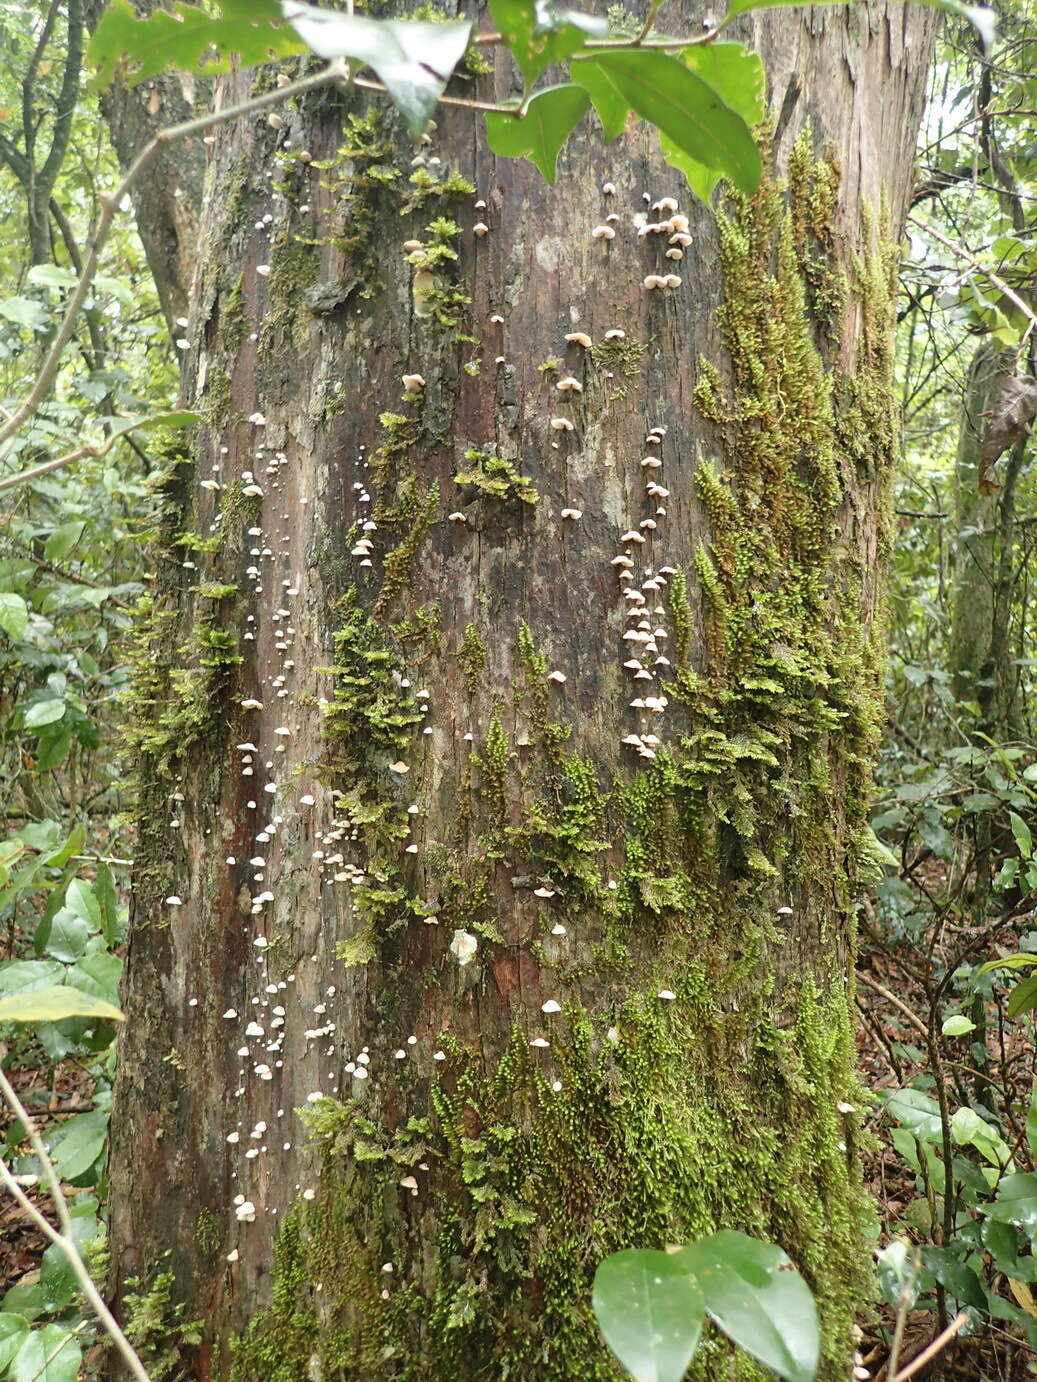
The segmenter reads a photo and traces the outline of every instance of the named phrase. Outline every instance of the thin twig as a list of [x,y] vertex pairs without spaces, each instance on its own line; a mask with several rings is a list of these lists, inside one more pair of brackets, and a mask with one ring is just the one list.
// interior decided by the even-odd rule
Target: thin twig
[[968,1321],[967,1312],[960,1312],[939,1335],[900,1372],[888,1380],[888,1382],[906,1382],[946,1347],[946,1346]]
[[149,1375],[100,1294],[72,1238],[73,1227],[67,1204],[54,1166],[46,1151],[35,1123],[24,1107],[2,1068],[0,1068],[0,1093],[25,1128],[31,1146],[38,1160],[60,1224],[60,1231],[55,1229],[28,1197],[4,1161],[0,1158],[0,1178],[11,1195],[44,1235],[59,1248],[67,1259],[82,1291],[137,1382],[151,1382]]

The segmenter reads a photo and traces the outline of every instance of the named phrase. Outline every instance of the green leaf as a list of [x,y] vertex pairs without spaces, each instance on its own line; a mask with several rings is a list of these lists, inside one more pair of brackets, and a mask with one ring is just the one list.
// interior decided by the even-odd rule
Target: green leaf
[[1037,974],[1031,976],[1017,984],[1010,994],[1006,1008],[1006,1015],[1010,1018],[1014,1018],[1034,1008],[1037,1004]]
[[1009,811],[1009,817],[1012,833],[1021,856],[1025,859],[1030,859],[1033,851],[1032,835],[1030,829],[1024,820],[1015,811]]
[[758,184],[761,168],[759,151],[744,118],[724,102],[715,90],[679,59],[651,50],[602,52],[578,59],[575,65],[594,64],[606,71],[630,107],[671,141],[676,150],[731,181],[740,190],[751,193]]
[[46,952],[55,959],[65,963],[71,963],[85,953],[91,934],[91,929],[87,923],[67,907],[62,907],[54,916],[45,948]]
[[96,1018],[113,1021],[123,1021],[123,1014],[111,1003],[63,984],[52,984],[21,991],[0,999],[0,1021],[37,1022],[57,1021],[74,1017]]
[[37,729],[56,722],[64,716],[66,709],[66,702],[62,699],[53,698],[36,702],[24,712],[24,725],[26,729]]
[[422,133],[456,67],[466,51],[472,26],[470,21],[444,23],[386,20],[378,20],[284,0],[282,7],[285,18],[309,49],[325,60],[348,57],[371,67],[382,81],[415,137]]
[[978,1210],[993,1219],[1003,1222],[1021,1224],[1028,1232],[1037,1227],[1037,1175],[1030,1173],[1017,1173],[1000,1180],[997,1197],[992,1203],[977,1205]]
[[[991,8],[969,5],[959,0],[919,0],[919,2],[965,18],[975,27],[981,38],[985,49],[989,51],[996,35],[996,12]],[[801,0],[731,0],[724,22],[752,10],[801,3]]]
[[941,1029],[942,1035],[953,1037],[965,1035],[975,1029],[976,1024],[961,1013],[947,1018],[943,1023]]
[[65,906],[77,917],[84,921],[93,932],[100,932],[103,926],[103,920],[100,906],[91,885],[77,878],[71,881],[66,892]]
[[1015,953],[984,963],[976,972],[976,978],[997,969],[1007,969],[1011,970],[1030,967],[1037,964],[1037,954],[1022,952]]
[[920,1091],[908,1088],[893,1093],[886,1101],[883,1109],[916,1136],[928,1141],[936,1141],[942,1136],[942,1126],[939,1106],[936,1100]]
[[32,267],[28,270],[27,277],[28,281],[36,285],[69,289],[75,286],[78,281],[78,276],[74,270],[53,265],[41,264]]
[[50,323],[50,317],[37,300],[20,297],[14,297],[0,301],[0,315],[15,324],[31,330],[44,330]]
[[950,1130],[954,1141],[959,1145],[973,1145],[994,1167],[1005,1167],[1011,1158],[1011,1151],[997,1129],[968,1107],[959,1107],[950,1119]]
[[11,1365],[9,1376],[10,1382],[76,1382],[81,1364],[81,1350],[77,1341],[67,1329],[57,1324],[50,1324],[31,1332]]
[[47,561],[60,563],[80,540],[86,525],[84,520],[73,520],[58,527],[49,536],[44,547],[44,555]]
[[[765,77],[762,60],[736,42],[689,46],[680,53],[680,60],[713,88],[724,102],[752,127],[760,123],[765,115]],[[666,135],[660,135],[660,148],[666,161],[683,173],[693,193],[704,203],[708,202],[720,178],[718,172],[682,149]]]
[[64,974],[64,967],[55,961],[45,960],[19,960],[0,966],[0,994],[8,995],[25,993],[45,987],[59,984]]
[[122,968],[122,958],[105,951],[100,951],[83,956],[69,970],[67,976],[68,982],[81,992],[94,995],[116,1005],[118,1001],[118,991]]
[[1032,1154],[1037,1153],[1037,1079],[1034,1080],[1027,1108],[1025,1125],[1027,1142]]
[[812,1293],[785,1253],[775,1245],[756,1240],[736,1231],[726,1230],[685,1247],[676,1256],[694,1274],[704,1296],[706,1312],[733,1341],[788,1382],[811,1382],[817,1368],[820,1350],[818,1319]]
[[5,1371],[24,1343],[29,1331],[28,1322],[22,1315],[4,1311],[0,1316],[0,1373],[7,1375]]
[[625,128],[630,108],[629,103],[610,72],[598,63],[584,62],[574,64],[571,73],[572,81],[585,88],[601,124],[605,140],[611,140],[619,136]]
[[528,156],[536,165],[548,183],[555,182],[557,157],[562,147],[588,108],[589,100],[586,90],[569,83],[543,89],[531,98],[525,114],[521,119],[501,114],[488,114],[486,118],[488,142],[494,153],[512,157]]
[[44,863],[49,867],[63,868],[68,862],[72,856],[81,852],[86,840],[86,827],[80,822],[72,830],[61,846],[45,856]]
[[681,1382],[699,1340],[704,1306],[703,1297],[694,1277],[679,1262],[680,1254],[631,1249],[615,1253],[603,1260],[596,1271],[591,1303],[600,1328],[609,1347],[636,1382]]
[[93,886],[93,895],[99,908],[102,933],[107,944],[113,945],[117,936],[119,917],[119,910],[113,875],[109,867],[103,863],[98,865]]
[[13,640],[21,640],[27,631],[28,621],[28,606],[22,597],[10,591],[2,591],[0,595],[0,628]]
[[48,1138],[50,1156],[60,1176],[68,1181],[76,1180],[92,1167],[104,1149],[107,1135],[108,1114],[105,1110],[96,1109],[72,1118]]
[[135,430],[147,430],[158,427],[169,428],[178,428],[190,426],[201,420],[201,414],[194,412],[180,410],[146,416],[137,416],[125,418],[115,418],[110,420],[110,435],[115,438]]
[[66,1254],[58,1244],[51,1244],[44,1252],[41,1259],[39,1282],[47,1294],[47,1313],[55,1314],[66,1307],[71,1301],[76,1293],[77,1281]]
[[550,65],[564,61],[584,47],[588,37],[604,38],[608,32],[607,20],[575,11],[560,9],[550,0],[490,0],[490,9],[494,22],[517,63],[528,87]]
[[985,1312],[987,1307],[987,1296],[975,1272],[945,1247],[927,1246],[922,1249],[923,1264],[932,1271],[937,1281],[959,1302]]
[[131,0],[110,0],[90,43],[87,60],[97,71],[92,85],[103,91],[117,76],[136,84],[170,68],[206,74],[229,70],[235,60],[246,67],[305,52],[304,45],[281,22],[280,6],[273,0],[219,0],[219,14],[211,14],[193,4],[177,3],[169,10],[157,9],[139,19]]

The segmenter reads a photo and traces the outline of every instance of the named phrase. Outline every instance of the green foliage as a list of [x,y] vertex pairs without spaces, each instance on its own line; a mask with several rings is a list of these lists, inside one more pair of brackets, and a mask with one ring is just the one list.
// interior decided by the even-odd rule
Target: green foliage
[[728,1229],[680,1248],[662,1252],[651,1250],[623,1250],[602,1261],[594,1281],[593,1308],[604,1337],[636,1382],[681,1382],[696,1350],[705,1313],[731,1339],[788,1382],[810,1382],[818,1366],[820,1343],[817,1317],[810,1289],[782,1251],[774,1246]]
[[527,103],[520,119],[513,114],[488,114],[486,122],[488,142],[494,153],[515,157],[528,156],[549,183],[555,183],[558,154],[589,106],[587,94],[577,86],[567,83],[538,90]]

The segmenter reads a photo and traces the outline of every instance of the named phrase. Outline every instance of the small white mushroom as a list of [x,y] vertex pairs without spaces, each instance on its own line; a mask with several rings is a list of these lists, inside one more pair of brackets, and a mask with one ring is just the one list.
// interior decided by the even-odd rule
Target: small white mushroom
[[564,393],[572,392],[575,393],[583,393],[582,384],[575,378],[570,375],[558,381],[556,386],[558,390]]
[[402,382],[405,389],[409,392],[418,392],[424,389],[426,384],[424,377],[419,374],[406,374],[402,376]]
[[615,238],[616,233],[613,227],[607,224],[600,224],[591,231],[592,237],[596,240],[600,240],[609,241]]
[[553,417],[550,422],[550,425],[553,430],[560,432],[570,432],[574,430],[574,425],[568,418],[562,417]]
[[592,346],[592,340],[585,332],[572,332],[565,335],[566,342],[579,345],[584,349],[590,349]]

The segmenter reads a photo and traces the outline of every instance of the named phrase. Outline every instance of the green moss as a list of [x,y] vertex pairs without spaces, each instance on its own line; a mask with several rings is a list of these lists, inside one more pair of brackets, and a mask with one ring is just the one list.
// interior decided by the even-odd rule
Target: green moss
[[647,345],[628,337],[604,342],[593,345],[589,353],[594,364],[603,376],[612,376],[608,381],[608,398],[616,400],[625,397],[631,383],[640,377]]
[[466,627],[461,646],[457,655],[462,671],[465,686],[470,696],[475,694],[486,662],[486,647],[475,625],[470,622]]
[[262,320],[259,345],[260,352],[268,357],[276,354],[279,368],[283,362],[281,353],[290,342],[295,331],[305,332],[309,327],[310,315],[305,309],[305,292],[316,283],[319,270],[318,257],[309,245],[286,240],[274,248],[269,275],[266,280],[269,306]]
[[465,458],[474,463],[468,467],[455,473],[453,479],[458,488],[470,490],[469,497],[479,497],[505,504],[517,502],[532,505],[539,501],[539,493],[530,477],[520,474],[514,464],[490,452],[468,449]]
[[409,579],[412,564],[438,514],[440,501],[440,486],[437,480],[418,507],[412,525],[403,540],[386,556],[383,582],[375,607],[375,612],[379,613],[385,609],[398,597]]
[[191,1375],[183,1358],[183,1350],[198,1346],[202,1337],[202,1322],[186,1320],[186,1307],[181,1303],[174,1304],[175,1275],[170,1270],[154,1273],[147,1288],[142,1288],[140,1278],[127,1279],[122,1299],[124,1332],[155,1382],[186,1382]]
[[[701,971],[690,971],[670,1007],[646,992],[624,1000],[605,1029],[568,1004],[552,1046],[550,1076],[518,1028],[500,1060],[491,1067],[444,1039],[447,1062],[431,1094],[430,1115],[391,1129],[373,1122],[356,1102],[321,1101],[305,1117],[324,1167],[316,1201],[289,1216],[279,1242],[276,1300],[236,1349],[235,1382],[298,1377],[315,1353],[323,1376],[357,1379],[542,1378],[547,1382],[616,1382],[622,1375],[599,1336],[590,1311],[588,1281],[601,1257],[632,1242],[657,1248],[731,1226],[780,1242],[820,1290],[823,1332],[829,1356],[844,1354],[853,1321],[851,1287],[835,1264],[856,1248],[865,1207],[855,1187],[856,1167],[834,1099],[856,1097],[846,1078],[850,1036],[843,1003],[823,1004],[808,982],[801,989],[797,1023],[783,1030],[760,1018],[738,1069],[721,1074],[751,1027],[742,1015],[717,1015]],[[717,1339],[706,1345],[694,1375],[711,1381],[760,1375]],[[420,1206],[424,1223],[438,1225],[429,1252],[421,1252],[421,1236],[387,1222],[384,1208],[402,1200]],[[690,1019],[702,1038],[699,1057],[689,1061],[685,1024]],[[321,1281],[321,1331],[312,1327],[314,1280]]]

